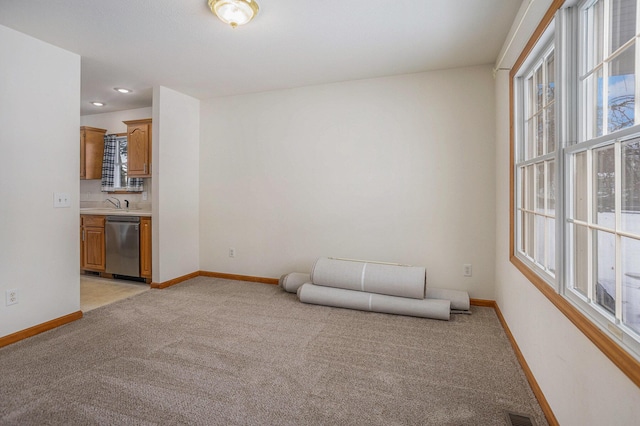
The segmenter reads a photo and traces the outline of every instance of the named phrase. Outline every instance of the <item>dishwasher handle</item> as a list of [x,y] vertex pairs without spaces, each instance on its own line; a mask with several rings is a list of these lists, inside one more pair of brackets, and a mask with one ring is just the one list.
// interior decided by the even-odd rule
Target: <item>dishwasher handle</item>
[[106,219],[107,222],[118,222],[135,223],[139,223],[140,221],[140,217],[138,216],[107,216]]

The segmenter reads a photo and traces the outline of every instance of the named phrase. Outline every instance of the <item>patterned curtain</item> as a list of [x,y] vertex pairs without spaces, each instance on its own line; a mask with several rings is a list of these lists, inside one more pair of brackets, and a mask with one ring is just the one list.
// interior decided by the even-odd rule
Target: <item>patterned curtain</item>
[[[126,172],[127,150],[120,148],[127,146],[119,142],[126,142],[126,137],[119,137],[114,134],[109,134],[104,136],[104,148],[101,189],[103,192],[122,191],[140,192],[143,191],[143,178],[126,178]],[[115,185],[116,181],[121,185]]]

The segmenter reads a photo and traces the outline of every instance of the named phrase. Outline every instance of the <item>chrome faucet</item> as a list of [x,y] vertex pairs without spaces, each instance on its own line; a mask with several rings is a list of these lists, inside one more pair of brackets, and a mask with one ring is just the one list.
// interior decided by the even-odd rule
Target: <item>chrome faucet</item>
[[[117,209],[121,209],[121,207],[120,200],[115,197],[110,197],[106,199],[105,198],[105,202],[109,202],[110,203]],[[116,202],[112,201],[113,198]]]

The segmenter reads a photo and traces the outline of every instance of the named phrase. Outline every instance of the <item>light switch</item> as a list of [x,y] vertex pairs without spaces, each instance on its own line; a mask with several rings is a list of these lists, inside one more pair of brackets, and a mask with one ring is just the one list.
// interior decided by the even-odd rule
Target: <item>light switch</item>
[[56,193],[58,192],[54,193],[54,208],[65,208],[70,207],[70,198],[69,194],[65,193]]

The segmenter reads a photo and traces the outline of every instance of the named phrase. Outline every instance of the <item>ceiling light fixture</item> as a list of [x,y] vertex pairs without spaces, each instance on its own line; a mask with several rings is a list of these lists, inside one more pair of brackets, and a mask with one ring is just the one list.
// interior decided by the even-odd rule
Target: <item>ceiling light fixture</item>
[[257,14],[259,10],[258,4],[253,0],[208,0],[208,4],[211,10],[220,20],[234,28],[240,25],[244,25],[253,19]]
[[106,105],[105,103],[94,101],[95,102],[91,102],[91,104],[98,107],[102,107]]
[[115,88],[113,89],[120,93],[127,94],[132,92],[132,90],[124,88]]

